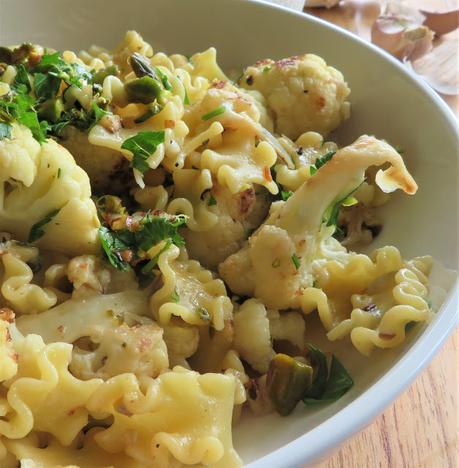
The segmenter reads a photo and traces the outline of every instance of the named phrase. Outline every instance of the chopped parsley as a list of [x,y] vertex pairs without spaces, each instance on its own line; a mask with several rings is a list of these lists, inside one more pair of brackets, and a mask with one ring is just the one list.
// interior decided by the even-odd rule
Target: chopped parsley
[[223,114],[226,110],[226,109],[223,105],[205,114],[200,118],[205,121],[206,121],[211,119],[219,115]]
[[179,303],[180,299],[180,297],[176,289],[174,289],[173,293],[172,293],[170,298],[172,302],[177,303]]
[[327,153],[320,157],[315,161],[315,164],[310,166],[310,175],[312,176],[316,174],[318,169],[331,160],[336,153],[336,151],[328,151]]
[[166,74],[164,72],[163,73],[159,67],[156,67],[155,69],[158,75],[163,86],[166,90],[172,90],[172,86]]
[[89,128],[101,118],[103,111],[95,103],[89,111],[84,110],[79,102],[70,108],[65,110],[65,93],[70,88],[80,88],[87,83],[92,83],[92,75],[81,65],[74,63],[67,63],[58,52],[51,53],[47,52],[36,60],[31,60],[32,56],[36,59],[34,46],[25,44],[11,52],[11,58],[15,53],[19,58],[13,62],[16,69],[15,79],[11,86],[11,91],[0,99],[0,124],[9,124],[13,119],[28,127],[37,141],[41,144],[46,140],[48,134],[60,136],[64,128],[70,124],[80,129],[85,130]]
[[156,151],[158,145],[164,142],[165,131],[141,131],[134,136],[125,140],[122,145],[121,148],[132,152],[133,156],[132,163],[132,167],[143,174],[150,168],[147,161],[150,156]]
[[28,238],[28,242],[31,243],[35,242],[41,238],[45,233],[43,227],[49,223],[59,212],[61,208],[53,210],[49,213],[42,219],[33,225],[30,230]]
[[1,122],[0,123],[0,140],[2,140],[4,138],[11,138],[11,133],[12,127],[9,123]]
[[[169,215],[163,212],[156,213],[135,213],[129,216],[117,197],[106,196],[99,199],[96,204],[101,219],[104,224],[99,230],[99,238],[105,255],[110,263],[116,268],[123,271],[129,270],[133,267],[139,267],[142,274],[149,274],[157,264],[160,255],[173,245],[180,247],[184,246],[184,241],[177,228],[186,222],[186,217],[182,215]],[[161,248],[152,258],[148,253],[149,249],[159,244]]]
[[301,265],[300,260],[296,254],[295,253],[291,256],[291,260],[294,266],[297,270],[299,269]]
[[217,201],[212,194],[211,194],[208,199],[208,203],[207,201],[208,206],[212,206],[217,205]]
[[322,222],[326,224],[326,226],[337,226],[338,218],[339,213],[342,206],[350,206],[355,205],[359,201],[352,196],[358,189],[362,185],[363,181],[358,186],[345,196],[337,201],[331,204],[326,210],[323,216]]
[[98,106],[96,102],[93,102],[92,105],[92,110],[94,114],[94,124],[96,123],[105,116],[108,115],[110,115],[110,112],[106,111]]
[[183,101],[185,105],[189,105],[190,103],[189,97],[187,92],[185,88],[184,93],[184,101]]
[[282,190],[280,193],[282,200],[285,201],[289,199],[293,194],[293,192],[291,191],[286,191]]

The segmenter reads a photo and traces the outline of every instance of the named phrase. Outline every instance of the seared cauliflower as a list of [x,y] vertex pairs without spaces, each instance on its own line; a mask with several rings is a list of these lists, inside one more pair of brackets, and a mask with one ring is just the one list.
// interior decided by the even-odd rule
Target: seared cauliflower
[[270,214],[267,220],[249,239],[247,244],[238,252],[228,257],[219,267],[220,275],[231,290],[236,294],[258,297],[268,308],[279,309],[300,307],[304,289],[313,285],[312,263],[329,255],[330,249],[342,249],[338,242],[331,238],[330,228],[323,228],[324,215],[333,210],[361,185],[368,167],[389,165],[388,169],[379,169],[374,181],[384,192],[389,193],[399,188],[410,195],[417,191],[417,184],[407,170],[400,155],[387,143],[365,135],[349,146],[338,150],[335,156],[318,170],[317,174],[305,181],[299,189],[285,202],[272,203]]
[[349,117],[350,105],[347,100],[350,90],[341,73],[333,67],[327,65],[323,59],[313,54],[307,54],[300,56],[295,56],[277,61],[266,59],[246,68],[240,80],[240,85],[247,90],[255,90],[261,93],[267,102],[268,109],[272,112],[276,131],[287,136],[292,139],[296,139],[302,133],[308,131],[315,131],[325,135],[338,127],[343,121]]
[[14,124],[11,138],[3,138],[0,142],[0,191],[1,195],[0,216],[0,230],[12,233],[17,240],[25,241],[29,239],[32,226],[41,222],[35,237],[39,246],[71,255],[96,252],[98,248],[97,238],[99,224],[95,206],[91,198],[91,189],[88,176],[76,163],[68,151],[53,140],[47,140],[41,147],[33,137],[31,131],[22,125]]

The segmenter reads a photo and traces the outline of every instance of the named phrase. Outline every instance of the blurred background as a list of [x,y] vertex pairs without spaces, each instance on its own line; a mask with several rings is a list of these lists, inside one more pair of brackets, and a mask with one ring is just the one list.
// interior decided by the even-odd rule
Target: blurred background
[[346,29],[389,52],[429,83],[446,101],[457,115],[459,114],[459,1],[455,0],[285,0],[271,0],[271,1],[321,18]]

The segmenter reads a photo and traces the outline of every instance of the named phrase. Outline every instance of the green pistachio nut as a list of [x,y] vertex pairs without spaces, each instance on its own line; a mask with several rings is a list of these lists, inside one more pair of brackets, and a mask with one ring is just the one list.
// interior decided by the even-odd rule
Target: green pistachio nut
[[142,78],[138,78],[128,82],[125,86],[129,102],[148,104],[157,99],[161,96],[162,91],[162,87],[160,82],[148,76],[143,76]]
[[267,376],[267,388],[269,397],[275,409],[280,415],[285,416],[291,413],[297,404],[303,397],[312,384],[313,371],[312,367],[293,358],[285,354],[279,353],[271,360]]

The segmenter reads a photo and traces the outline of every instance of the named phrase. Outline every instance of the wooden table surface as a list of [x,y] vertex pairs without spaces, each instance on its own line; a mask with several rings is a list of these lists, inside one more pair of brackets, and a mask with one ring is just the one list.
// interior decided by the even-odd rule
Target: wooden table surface
[[[424,370],[407,390],[375,420],[365,429],[347,441],[328,459],[316,465],[315,468],[459,468],[459,383],[458,376],[459,354],[459,328],[447,341],[428,367]],[[447,10],[459,7],[459,2],[455,0],[407,0],[420,8]],[[458,96],[449,96],[444,99],[451,107],[459,117]],[[293,7],[298,5],[298,0],[273,0],[278,3]],[[458,68],[458,56],[450,65]]]

